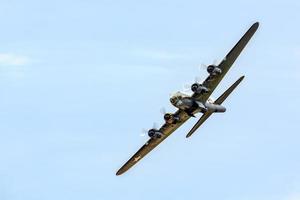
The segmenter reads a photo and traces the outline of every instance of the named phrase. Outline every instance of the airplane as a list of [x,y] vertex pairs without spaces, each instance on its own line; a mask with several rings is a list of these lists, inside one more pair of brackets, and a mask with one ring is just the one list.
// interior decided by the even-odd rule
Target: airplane
[[117,171],[116,175],[121,175],[129,169],[139,161],[182,125],[190,118],[195,116],[196,113],[202,113],[202,115],[186,136],[188,138],[214,113],[224,113],[226,109],[222,104],[232,92],[241,82],[245,78],[242,76],[232,85],[218,98],[214,102],[210,97],[213,92],[235,61],[254,34],[259,27],[259,23],[255,22],[248,30],[218,65],[212,64],[207,67],[208,77],[201,83],[196,82],[190,87],[193,93],[192,95],[188,95],[178,92],[171,96],[170,101],[172,105],[179,109],[174,113],[168,113],[164,114],[165,123],[159,129],[153,128],[148,131],[148,135],[150,138],[122,167]]

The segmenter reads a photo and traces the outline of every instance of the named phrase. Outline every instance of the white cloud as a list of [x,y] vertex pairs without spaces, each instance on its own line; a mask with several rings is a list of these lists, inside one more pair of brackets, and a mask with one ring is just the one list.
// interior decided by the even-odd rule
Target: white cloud
[[16,66],[20,66],[28,64],[30,60],[29,58],[25,56],[12,54],[8,53],[0,53],[0,65],[5,65]]

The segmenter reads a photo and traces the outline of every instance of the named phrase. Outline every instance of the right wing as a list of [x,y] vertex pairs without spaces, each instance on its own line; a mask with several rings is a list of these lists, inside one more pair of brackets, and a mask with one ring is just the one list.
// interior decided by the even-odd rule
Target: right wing
[[[244,76],[242,76],[229,88],[213,103],[216,104],[221,105],[225,100],[232,92],[240,83],[244,78]],[[210,117],[213,112],[207,112],[203,114],[199,120],[193,127],[190,131],[186,136],[186,138],[190,137],[206,120],[207,119]]]
[[209,89],[209,92],[204,94],[200,94],[194,93],[192,97],[201,102],[206,102],[209,97],[223,78],[228,71],[231,67],[234,62],[240,54],[258,28],[259,24],[258,21],[251,26],[248,30],[237,43],[230,51],[218,66],[222,71],[222,73],[218,75],[215,76],[209,75],[205,81],[203,82],[203,86],[204,86]]

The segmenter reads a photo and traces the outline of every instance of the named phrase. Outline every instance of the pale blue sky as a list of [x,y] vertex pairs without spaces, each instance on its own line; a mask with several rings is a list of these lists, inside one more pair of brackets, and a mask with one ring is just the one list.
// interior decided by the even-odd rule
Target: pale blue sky
[[[144,200],[157,199],[188,200],[300,200],[300,136],[299,132],[300,72],[300,2],[295,0],[277,1],[176,1],[89,1],[33,1],[1,0],[0,5],[0,120],[0,200],[7,200],[97,200],[101,199]],[[122,176],[115,176],[116,171],[148,138],[139,136],[143,128],[151,128],[154,121],[160,124],[164,121],[159,111],[162,106],[169,111],[176,111],[169,103],[169,94],[182,89],[183,84],[192,82],[195,76],[206,77],[206,71],[197,67],[202,63],[208,64],[216,59],[221,60],[250,26],[256,21],[260,21],[260,28],[215,92],[215,98],[241,75],[247,76],[239,87],[225,103],[228,111],[224,114],[216,114],[189,140],[184,136],[197,120],[192,119],[171,136],[136,166]]]

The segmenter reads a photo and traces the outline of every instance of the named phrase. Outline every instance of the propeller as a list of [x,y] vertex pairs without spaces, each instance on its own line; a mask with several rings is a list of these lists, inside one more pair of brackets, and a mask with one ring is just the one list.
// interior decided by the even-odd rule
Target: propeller
[[[202,63],[199,68],[200,70],[205,69],[206,70],[209,65],[207,65],[203,63]],[[217,67],[218,63],[218,60],[216,59],[214,59],[212,63],[212,65],[216,65]]]
[[195,80],[195,83],[201,83],[203,81],[200,77],[196,76],[194,80]]
[[192,83],[184,84],[183,87],[183,92],[188,93],[192,93],[191,86],[195,83],[200,83],[198,84],[202,83],[203,80],[199,77],[197,75],[194,79],[194,82]]
[[[150,130],[148,130],[144,128],[143,128],[141,132],[143,132],[139,135],[142,137],[143,137],[147,135],[148,135],[148,131]],[[156,129],[157,131],[158,127],[157,123],[155,123],[154,121],[152,128],[152,129]]]
[[[183,92],[187,93],[191,93],[192,92],[191,89],[191,85],[195,83],[197,83],[201,84],[203,81],[200,77],[196,76],[193,83],[187,83],[183,85]],[[207,69],[208,66],[210,66],[202,63],[199,67],[199,70],[202,71],[202,69],[208,70]],[[212,65],[216,65],[217,67],[218,60],[216,59],[214,59]],[[171,94],[170,96],[172,96]]]

